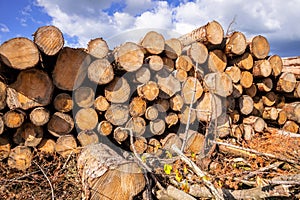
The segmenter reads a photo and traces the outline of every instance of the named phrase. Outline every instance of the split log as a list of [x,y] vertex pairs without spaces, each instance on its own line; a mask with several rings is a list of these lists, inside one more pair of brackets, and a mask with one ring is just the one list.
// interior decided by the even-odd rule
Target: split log
[[193,65],[193,63],[190,57],[186,55],[182,55],[178,57],[175,62],[175,67],[177,70],[180,69],[186,71],[190,71],[192,69]]
[[38,126],[42,126],[46,124],[46,122],[47,124],[50,118],[50,114],[49,110],[48,110],[44,107],[38,107],[34,109],[30,112],[29,116],[30,118],[30,120],[34,125]]
[[126,42],[126,43],[115,49],[114,56],[115,60],[121,68],[129,72],[132,72],[137,70],[142,66],[144,58],[144,53],[142,49],[137,44],[130,42]]
[[291,92],[295,89],[296,83],[296,78],[294,74],[287,72],[283,72],[280,76],[278,81],[277,84],[276,90],[278,91],[285,92]]
[[94,104],[95,94],[94,90],[92,88],[88,87],[78,87],[74,92],[73,97],[75,102],[79,107],[86,108],[90,107]]
[[147,107],[147,108],[145,112],[145,118],[149,120],[153,120],[157,119],[158,115],[158,109],[154,106],[151,106]]
[[51,117],[47,125],[47,128],[48,130],[53,136],[58,137],[62,136],[71,132],[74,127],[74,122],[71,116],[67,114],[59,112],[55,112]]
[[186,81],[187,77],[188,77],[188,73],[185,71],[181,69],[176,69],[178,70],[172,71],[174,72],[174,76],[179,82],[183,82]]
[[235,66],[229,66],[231,67],[226,67],[225,72],[225,73],[229,75],[233,83],[238,83],[240,81],[241,77],[241,71],[239,67]]
[[64,135],[60,137],[59,137],[56,142],[55,147],[55,151],[63,157],[67,157],[72,153],[76,153],[77,149],[77,144],[75,139],[73,135]]
[[269,106],[273,106],[278,100],[278,96],[272,91],[270,92],[269,92],[261,97],[262,100],[264,105]]
[[135,137],[133,143],[134,144],[130,144],[130,149],[133,153],[135,149],[135,151],[137,154],[141,154],[146,151],[147,147],[148,147],[147,144],[147,140],[143,137]]
[[170,100],[170,108],[175,111],[180,111],[182,108],[184,104],[184,101],[182,96],[178,94],[175,95],[171,98],[170,98],[169,102]]
[[181,87],[181,85],[179,81],[171,74],[165,73],[167,72],[160,71],[160,72],[156,74],[157,83],[159,87],[159,89],[171,97],[176,93],[180,91]]
[[134,97],[131,101],[129,105],[129,112],[132,117],[138,117],[144,115],[144,114],[146,111],[147,105],[145,100],[144,100],[140,97]]
[[23,123],[25,119],[25,113],[22,112],[17,110],[10,110],[8,111],[4,114],[3,119],[5,126],[7,126],[9,128],[16,128],[20,127]]
[[107,45],[106,41],[101,38],[97,38],[90,40],[87,46],[87,53],[88,53],[94,57],[99,58],[97,59],[101,59],[105,57],[106,57],[109,51],[108,45]]
[[4,109],[6,106],[7,89],[7,85],[1,81],[0,82],[0,110]]
[[158,54],[162,53],[165,48],[165,41],[164,36],[154,31],[149,31],[144,37],[141,42],[141,45],[151,54]]
[[163,65],[163,61],[161,57],[157,55],[152,55],[150,56],[145,59],[148,64],[150,69],[154,71],[158,71],[162,69],[164,64]]
[[204,80],[204,87],[208,89],[209,91],[214,93],[220,96],[225,97],[230,95],[233,91],[233,87],[231,78],[224,72],[220,73],[209,73],[205,75]]
[[200,82],[197,78],[192,77],[188,77],[186,81],[182,84],[181,93],[183,100],[185,104],[189,104],[194,103],[202,96],[203,90],[202,86]]
[[179,40],[175,38],[173,38],[166,40],[165,43],[164,51],[167,57],[171,59],[175,59],[179,56],[181,55],[183,47],[180,41],[181,40]]
[[165,117],[165,121],[168,126],[169,129],[171,126],[172,126],[177,124],[179,120],[179,118],[177,114],[172,112],[171,112]]
[[193,111],[192,109],[190,113],[189,109],[190,110],[189,106],[185,105],[187,106],[184,106],[181,112],[181,113],[178,114],[178,117],[180,121],[180,123],[185,124],[185,125],[188,124],[188,120],[189,118],[189,122],[190,124],[194,123],[195,119],[196,121],[196,112],[193,108]]
[[248,42],[248,43],[250,50],[251,54],[256,58],[259,59],[263,59],[267,57],[269,53],[270,49],[270,46],[268,41],[264,36],[258,35],[254,37]]
[[278,76],[281,74],[283,67],[283,63],[281,57],[277,55],[273,55],[269,57],[268,60],[271,66],[272,70],[272,72],[273,76],[277,77]]
[[263,110],[262,117],[263,119],[272,120],[274,121],[278,119],[278,110],[274,107],[264,107],[264,112]]
[[289,121],[286,121],[282,128],[283,131],[285,131],[293,133],[298,133],[299,129],[299,126],[296,122],[288,120]]
[[33,35],[35,45],[36,44],[40,51],[49,56],[51,56],[55,55],[63,48],[64,44],[64,40],[62,32],[56,27],[54,26],[41,26],[43,27],[39,27],[35,33]]
[[257,89],[256,84],[252,84],[249,88],[245,88],[245,93],[249,96],[253,98],[255,95],[256,97],[257,91]]
[[44,153],[51,154],[53,154],[55,151],[55,146],[56,142],[52,139],[42,139],[42,140],[39,144],[37,148],[38,148],[38,150]]
[[4,160],[5,159],[9,156],[11,150],[11,146],[8,139],[5,137],[0,137],[0,161]]
[[112,104],[107,110],[105,113],[105,117],[107,121],[108,121],[112,124],[118,126],[120,126],[124,124],[128,121],[129,115],[129,111],[128,106],[119,104]]
[[9,168],[14,168],[18,170],[24,171],[30,167],[33,158],[33,154],[30,149],[29,147],[23,146],[18,146],[12,149],[11,150],[8,159],[7,163],[8,163]]
[[149,68],[145,67],[142,67],[138,69],[135,73],[135,82],[143,84],[145,84],[150,81],[151,77],[151,73]]
[[104,120],[100,122],[97,127],[97,132],[101,135],[106,136],[110,135],[113,130],[113,126],[112,125],[109,121]]
[[[41,141],[43,138],[44,132],[42,127],[41,126],[37,126],[31,123],[25,123],[20,127],[19,127],[14,135],[14,137],[21,137],[22,139],[22,141],[17,141],[20,142],[26,146],[32,147],[36,147]],[[19,142],[18,144],[20,144]]]
[[252,86],[253,82],[253,74],[252,74],[248,71],[243,71],[241,74],[240,84],[245,88],[250,88]]
[[242,95],[239,99],[239,104],[240,112],[245,115],[249,115],[252,111],[254,107],[254,103],[252,98],[250,96],[246,95]]
[[157,119],[150,121],[149,126],[150,126],[150,130],[153,135],[162,135],[164,132],[166,127],[165,126],[165,121],[161,119]]
[[99,139],[97,134],[92,130],[84,130],[80,132],[79,132],[77,136],[77,138],[80,143],[82,147],[92,144],[97,143],[99,143]]
[[247,46],[246,39],[245,35],[243,33],[236,31],[234,32],[228,36],[227,36],[225,48],[225,53],[229,55],[240,55],[244,53],[246,49]]
[[94,108],[98,111],[103,112],[107,110],[110,104],[109,103],[105,97],[100,95],[94,100]]
[[130,92],[130,85],[129,85],[127,80],[123,77],[115,77],[113,81],[108,84],[109,85],[105,87],[105,98],[112,103],[123,103],[129,100]]
[[55,109],[60,112],[68,112],[72,110],[73,108],[73,102],[72,98],[69,94],[65,93],[61,93],[59,94],[54,98],[53,103]]
[[133,117],[129,119],[126,124],[125,127],[126,128],[132,131],[133,136],[135,137],[139,137],[143,135],[146,129],[146,123],[144,119],[145,118],[139,117]]
[[288,119],[291,120],[296,121],[294,122],[300,123],[300,102],[294,102],[292,103],[286,103],[282,109],[286,112],[287,116]]
[[53,82],[56,87],[63,90],[72,91],[78,88],[83,82],[86,76],[86,74],[87,68],[90,63],[90,56],[82,49],[76,49],[68,47],[64,47],[60,52],[57,59],[56,64],[52,73]]
[[126,128],[118,127],[116,128],[115,128],[113,133],[113,137],[118,143],[122,143],[123,142],[127,139],[130,134],[129,130]]
[[107,84],[108,83],[113,80],[114,76],[114,73],[113,68],[109,61],[106,59],[96,59],[98,60],[94,60],[88,67],[88,78],[93,82],[99,85]]
[[208,57],[208,52],[207,48],[203,43],[199,42],[194,42],[188,47],[187,51],[187,55],[196,63],[201,64],[205,63]]
[[270,92],[272,90],[273,86],[273,80],[270,78],[265,78],[260,81],[256,83],[257,87],[258,90],[262,92]]
[[211,72],[223,72],[225,70],[227,63],[227,59],[226,54],[221,50],[217,49],[209,52],[208,61],[208,68],[210,71]]
[[262,132],[264,129],[266,125],[265,121],[261,118],[256,116],[249,116],[243,119],[243,124],[251,125],[252,126],[254,131],[257,132]]
[[153,138],[152,137],[149,141],[147,147],[148,145],[146,152],[152,154],[156,155],[158,156],[162,154],[161,145],[161,144],[157,139]]
[[12,68],[22,70],[36,66],[38,64],[40,56],[37,46],[30,40],[26,38],[22,37],[18,37],[9,40],[0,45],[0,55],[1,59],[5,64],[6,65]]
[[178,38],[184,46],[186,46],[193,43],[197,41],[206,44],[218,45],[219,44],[223,41],[224,33],[222,26],[216,21],[212,21],[201,27],[192,31],[192,32],[186,34]]
[[248,70],[252,69],[253,65],[254,64],[252,55],[249,53],[247,52],[243,54],[242,55],[231,60],[228,61],[229,65],[233,65],[237,66],[242,69],[244,70]]
[[271,65],[269,61],[264,59],[265,60],[259,60],[254,62],[254,65],[252,69],[252,73],[254,77],[266,77],[270,76],[272,72],[272,68]]
[[84,131],[85,130],[91,130],[95,128],[97,126],[98,122],[98,115],[96,111],[92,108],[82,108],[76,113],[75,118],[75,123],[78,127],[79,129]]
[[157,83],[153,81],[150,81],[145,84],[141,85],[137,87],[137,91],[139,96],[149,101],[154,101],[152,100],[156,99],[159,94],[159,87]]

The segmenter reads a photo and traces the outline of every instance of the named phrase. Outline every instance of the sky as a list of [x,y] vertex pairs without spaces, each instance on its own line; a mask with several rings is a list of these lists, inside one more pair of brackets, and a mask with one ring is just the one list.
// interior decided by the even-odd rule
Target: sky
[[270,43],[271,50],[270,54],[277,54],[283,57],[296,56],[300,56],[300,0],[290,0],[286,1],[278,0],[253,0],[249,1],[241,0],[161,0],[162,1],[154,0],[0,0],[0,44],[14,37],[26,37],[33,40],[32,35],[39,27],[47,25],[53,25],[59,28],[63,33],[65,40],[65,46],[78,47],[85,48],[90,39],[101,37],[108,42],[110,50],[124,42],[129,41],[138,42],[147,31],[154,30],[163,34],[166,39],[173,37],[178,37],[208,23],[209,21],[216,20],[221,24],[225,32],[241,31],[249,39],[256,35],[262,35],[266,37]]

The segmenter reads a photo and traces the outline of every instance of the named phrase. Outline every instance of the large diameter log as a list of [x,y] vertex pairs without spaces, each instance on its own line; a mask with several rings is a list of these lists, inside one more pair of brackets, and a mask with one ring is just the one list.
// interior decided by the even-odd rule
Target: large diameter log
[[44,132],[43,133],[43,129],[41,126],[37,126],[31,123],[25,123],[20,127],[19,127],[14,135],[14,137],[19,137],[20,135],[22,139],[21,143],[24,143],[25,146],[34,147],[35,147],[40,143],[43,138]]
[[84,131],[85,130],[91,130],[95,128],[97,126],[98,122],[98,115],[96,111],[92,108],[82,108],[76,113],[75,118],[75,123],[78,127],[79,129]]
[[71,132],[74,127],[74,122],[71,116],[67,114],[59,112],[55,112],[51,117],[47,125],[48,130],[50,133],[56,137],[61,137],[59,136],[65,135]]
[[123,103],[129,100],[130,92],[130,85],[129,85],[127,80],[123,77],[115,77],[113,81],[108,84],[108,86],[106,86],[104,91],[105,93],[105,98],[112,103]]
[[137,88],[137,92],[139,96],[149,101],[153,101],[154,100],[158,97],[159,93],[159,87],[157,83],[153,81],[150,81],[146,83],[138,86]]
[[295,121],[299,123],[300,123],[300,102],[294,102],[292,103],[286,103],[282,109],[286,112],[287,116],[288,119],[291,120]]
[[22,112],[17,110],[11,110],[7,112],[6,112],[3,117],[4,124],[9,128],[16,128],[20,127],[23,123],[25,119],[25,113]]
[[225,53],[229,55],[240,55],[244,53],[246,49],[247,46],[246,39],[245,35],[242,33],[237,31],[235,32],[234,32],[230,35],[227,37],[226,42],[225,49]]
[[94,60],[88,67],[88,78],[93,82],[100,85],[106,84],[113,80],[114,76],[114,73],[113,68],[109,61],[106,59],[96,59],[98,60]]
[[290,57],[282,58],[283,66],[282,72],[289,72],[294,74],[297,79],[300,79],[300,56],[296,57]]
[[73,93],[75,103],[80,107],[85,108],[87,108],[93,105],[94,104],[95,94],[94,90],[92,88],[88,87],[79,87],[74,91],[74,95]]
[[34,109],[30,112],[29,116],[30,120],[34,125],[38,126],[42,126],[46,124],[46,122],[47,124],[50,118],[50,114],[49,110],[48,110],[44,107],[38,107]]
[[116,49],[115,50],[114,56],[116,61],[120,66],[123,69],[129,72],[132,72],[137,70],[142,66],[144,58],[144,53],[142,49],[137,44],[130,42],[126,42],[126,43],[122,45]]
[[252,112],[253,108],[253,104],[254,104],[253,100],[250,96],[246,95],[242,95],[239,99],[239,104],[240,112],[245,115],[249,115]]
[[147,56],[146,60],[148,64],[150,69],[154,71],[158,71],[162,69],[164,65],[163,62],[162,58],[160,56],[156,55],[152,55],[148,57]]
[[92,144],[97,143],[99,143],[99,139],[97,134],[92,130],[85,130],[78,133],[77,138],[80,143],[82,147]]
[[202,64],[206,62],[208,56],[208,52],[207,48],[203,43],[199,42],[194,42],[196,43],[192,43],[187,50],[187,54],[195,63]]
[[7,85],[1,81],[0,82],[0,110],[4,109],[6,106],[7,89]]
[[227,58],[225,53],[221,50],[216,49],[216,50],[211,51],[209,52],[208,61],[208,67],[211,72],[223,72],[225,70],[227,63]]
[[141,45],[151,54],[160,54],[165,48],[165,41],[164,36],[154,31],[149,31],[144,37],[141,42]]
[[107,45],[106,41],[101,38],[97,38],[90,40],[87,46],[87,53],[88,53],[94,57],[101,59],[102,58],[106,57],[109,51],[108,45]]
[[222,26],[216,21],[212,21],[201,27],[192,31],[192,32],[186,34],[178,38],[184,46],[186,46],[197,41],[202,42],[206,44],[211,44],[215,45],[219,44],[223,41],[224,33]]
[[203,90],[202,86],[200,82],[197,78],[193,77],[188,77],[186,81],[182,84],[181,94],[183,98],[184,103],[187,104],[192,104],[194,103],[202,96]]
[[65,93],[61,93],[59,94],[55,97],[53,101],[53,105],[56,110],[60,112],[68,112],[72,110],[73,108],[73,102],[72,98],[69,94]]
[[168,58],[175,59],[179,56],[181,55],[183,47],[180,41],[181,40],[179,40],[175,38],[172,38],[165,41],[165,53]]
[[52,56],[58,53],[62,48],[64,44],[64,40],[62,32],[56,27],[54,26],[41,26],[43,27],[39,27],[35,33],[33,34],[34,42],[38,47],[40,51],[49,56]]
[[223,97],[229,96],[233,91],[233,86],[231,78],[224,72],[220,73],[209,73],[205,75],[204,80],[204,85],[209,91],[214,93]]
[[64,135],[60,137],[59,137],[56,142],[55,147],[55,151],[63,157],[67,157],[72,153],[76,153],[77,144],[75,139],[73,135]]
[[252,70],[253,76],[258,77],[266,77],[270,76],[272,72],[272,68],[270,62],[267,60],[257,60],[259,61],[255,61],[254,65]]
[[31,162],[33,158],[33,154],[30,149],[29,147],[23,146],[18,146],[12,149],[11,150],[8,159],[7,163],[8,163],[9,168],[15,168],[15,169],[24,171],[25,170],[31,166]]
[[0,137],[0,161],[1,161],[5,159],[9,156],[11,148],[11,146],[8,139],[5,137]]
[[291,92],[295,89],[296,83],[296,78],[294,74],[287,72],[283,72],[280,76],[278,81],[277,84],[276,90],[279,91],[285,92],[289,93],[287,92]]
[[273,55],[269,57],[268,60],[272,68],[272,74],[276,77],[280,75],[282,71],[283,67],[283,62],[280,56],[278,55]]
[[83,82],[84,78],[85,80],[87,68],[90,62],[90,56],[82,49],[76,49],[68,47],[64,47],[60,52],[57,59],[56,64],[52,73],[52,76],[54,85],[60,89],[70,91],[77,89]]
[[128,106],[119,104],[112,104],[107,110],[105,113],[105,117],[107,121],[108,121],[112,124],[118,126],[120,126],[124,124],[128,121],[129,115],[129,111]]
[[250,48],[250,51],[255,58],[259,59],[263,59],[267,57],[269,53],[270,49],[270,46],[268,41],[264,36],[258,35],[251,39],[248,44]]
[[22,70],[33,67],[38,64],[40,55],[37,46],[30,40],[26,38],[22,37],[17,37],[19,38],[14,38],[7,41],[3,43],[0,47],[0,56],[2,61],[8,66],[13,68]]

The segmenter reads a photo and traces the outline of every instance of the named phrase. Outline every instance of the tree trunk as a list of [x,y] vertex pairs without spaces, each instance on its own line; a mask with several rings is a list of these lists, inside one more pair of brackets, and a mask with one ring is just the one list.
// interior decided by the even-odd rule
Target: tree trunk
[[146,123],[144,119],[145,118],[139,117],[131,117],[133,118],[129,119],[125,126],[125,128],[130,129],[131,129],[134,137],[139,137],[143,135],[146,129]]
[[179,56],[181,55],[183,47],[180,41],[181,40],[179,40],[175,38],[172,38],[165,41],[165,53],[167,57],[171,59],[175,59]]
[[98,60],[94,60],[88,67],[88,78],[93,82],[99,85],[103,85],[108,83],[113,80],[114,76],[114,73],[113,68],[109,61],[106,59],[96,59]]
[[202,85],[200,84],[199,80],[193,77],[188,77],[186,81],[182,84],[181,93],[184,103],[187,104],[195,103],[202,95],[203,91]]
[[222,113],[223,107],[222,103],[221,98],[208,92],[205,92],[199,100],[197,106],[196,105],[197,118],[199,121],[206,122],[217,119]]
[[149,120],[155,120],[158,116],[158,111],[156,107],[154,106],[151,106],[147,107],[147,108],[145,112],[145,118]]
[[153,138],[152,137],[149,141],[147,147],[148,145],[146,152],[152,154],[156,155],[158,156],[162,154],[161,145],[161,144],[157,139]]
[[138,69],[135,73],[135,82],[143,84],[145,84],[150,81],[151,77],[151,73],[149,68],[147,67],[142,67]]
[[116,141],[120,144],[126,140],[130,134],[128,129],[126,128],[118,127],[114,129],[113,136]]
[[208,61],[208,67],[211,73],[212,72],[224,72],[225,69],[227,65],[227,58],[225,53],[221,50],[217,49],[209,52]]
[[283,131],[285,131],[293,133],[298,133],[299,131],[299,126],[296,122],[292,121],[286,121],[282,128]]
[[248,71],[242,71],[241,75],[240,84],[245,88],[250,88],[253,84],[253,75]]
[[12,149],[11,150],[8,159],[7,163],[8,163],[9,168],[14,168],[18,170],[24,171],[30,167],[31,166],[31,162],[33,158],[33,154],[30,149],[29,147],[23,146],[18,146]]
[[182,96],[178,94],[174,95],[171,99],[170,97],[169,103],[170,101],[170,108],[174,111],[180,111],[182,108],[184,104],[184,101]]
[[49,110],[48,110],[44,107],[38,107],[34,109],[30,112],[29,118],[30,116],[30,120],[34,125],[38,126],[42,126],[46,124],[47,123],[48,123],[50,117],[50,113]]
[[136,97],[132,99],[129,105],[129,112],[132,117],[138,117],[144,115],[144,114],[146,111],[147,105],[145,100],[144,100],[140,97]]
[[204,135],[201,134],[195,131],[188,130],[188,138],[186,142],[186,144],[184,150],[185,153],[193,153],[198,154],[203,150],[204,146],[204,142],[205,138]]
[[150,121],[149,126],[150,126],[150,130],[153,135],[162,135],[164,132],[166,127],[165,126],[165,121],[161,119],[157,119]]
[[172,126],[177,124],[179,120],[179,118],[177,114],[172,112],[171,112],[165,117],[165,121],[168,126],[169,129],[171,126]]
[[254,107],[254,105],[252,104],[254,104],[253,100],[250,96],[246,95],[242,95],[239,99],[239,104],[240,112],[245,115],[249,115],[252,111]]
[[204,85],[209,91],[214,93],[220,96],[225,97],[230,95],[233,91],[233,87],[231,78],[224,72],[220,73],[209,73],[205,75],[204,80]]
[[76,113],[75,118],[75,123],[78,127],[80,129],[83,131],[87,130],[91,130],[95,128],[97,126],[98,122],[98,116],[96,111],[92,108],[82,108]]
[[62,136],[71,132],[74,127],[74,122],[71,116],[67,114],[59,112],[55,112],[51,117],[47,125],[48,130],[53,136],[58,137]]
[[162,69],[164,64],[163,65],[163,61],[161,57],[157,55],[152,55],[150,56],[145,59],[148,64],[150,69],[154,71],[158,71]]
[[231,67],[226,67],[225,72],[225,73],[229,75],[233,83],[238,83],[240,81],[241,77],[241,71],[239,67],[235,66],[229,66]]
[[252,126],[254,131],[257,132],[262,132],[264,129],[266,125],[265,121],[261,118],[256,116],[250,116],[248,117],[243,119],[243,124],[251,125]]
[[181,69],[176,69],[178,70],[172,71],[174,72],[174,76],[179,82],[183,82],[186,81],[187,77],[188,77],[188,73],[185,71]]
[[239,98],[243,93],[243,86],[240,84],[233,84],[233,91],[231,95],[235,98]]
[[300,56],[296,57],[292,57],[284,58],[282,59],[283,65],[282,73],[283,72],[289,72],[294,74],[296,78],[296,79],[300,79]]
[[175,62],[175,68],[178,70],[179,69],[183,70],[187,72],[191,70],[193,66],[193,63],[190,57],[186,55],[182,55],[178,57]]
[[272,70],[272,72],[273,76],[277,77],[278,76],[281,74],[283,67],[283,63],[281,57],[277,55],[273,55],[269,57],[268,60],[271,66]]
[[39,144],[37,148],[38,148],[38,150],[44,153],[49,154],[53,154],[55,151],[55,146],[56,142],[52,139],[42,139],[42,140]]
[[100,59],[105,58],[107,55],[109,51],[108,45],[107,45],[106,41],[101,38],[97,38],[90,40],[87,47],[87,53],[88,53],[94,57]]
[[4,137],[0,137],[0,161],[1,161],[5,159],[9,156],[11,150],[11,146],[8,139]]
[[272,90],[273,86],[273,80],[270,78],[265,78],[263,79],[259,82],[256,83],[257,87],[258,90],[262,92],[270,92]]
[[261,98],[263,102],[264,105],[269,106],[273,106],[278,100],[278,96],[273,92],[268,92],[268,93],[262,96]]
[[201,64],[205,63],[208,57],[208,50],[206,46],[203,43],[199,42],[194,42],[188,47],[187,51],[187,55],[196,63]]
[[110,105],[106,98],[103,96],[99,95],[94,101],[94,108],[98,111],[102,112],[106,111],[109,107]]
[[252,84],[249,88],[245,88],[245,94],[246,94],[251,97],[254,98],[252,97],[256,96],[257,92],[257,88],[256,84]]
[[254,64],[252,55],[249,53],[247,52],[243,54],[242,55],[231,60],[229,60],[229,65],[235,65],[242,69],[247,70],[248,70],[252,69],[253,65]]
[[42,127],[41,126],[37,126],[31,123],[25,123],[20,127],[19,127],[14,135],[14,137],[20,137],[21,135],[22,140],[22,144],[23,142],[25,146],[33,147],[37,147],[43,138],[44,132]]
[[[179,119],[181,123],[186,125],[189,122],[189,124],[192,124],[196,119],[196,111],[194,109],[189,112],[190,109],[189,106],[185,105],[187,106],[184,106],[181,112],[181,113],[178,114]],[[189,121],[188,120],[189,118]]]
[[292,103],[286,103],[282,109],[286,112],[287,116],[288,119],[291,120],[296,121],[294,122],[300,123],[300,102],[294,102]]
[[165,48],[165,41],[164,36],[154,31],[149,31],[144,37],[141,42],[141,46],[142,44],[143,48],[145,48],[148,53],[153,54],[159,54],[163,52]]
[[270,62],[267,60],[257,60],[259,61],[255,61],[252,71],[254,77],[266,77],[270,76],[272,72],[272,68]]
[[156,74],[157,83],[159,87],[159,89],[171,97],[176,93],[180,91],[181,85],[179,81],[171,74],[170,74],[165,71],[160,71],[160,72]]
[[141,85],[137,87],[137,91],[139,96],[149,101],[152,101],[158,96],[159,92],[159,87],[157,83],[152,81],[150,81],[145,84]]
[[262,114],[262,118],[264,119],[276,121],[278,118],[278,110],[274,107],[265,107],[263,112]]
[[135,151],[137,154],[141,154],[146,151],[146,150],[148,146],[147,145],[147,140],[143,137],[135,137],[134,140],[133,144],[130,144],[130,149],[133,153],[135,149]]

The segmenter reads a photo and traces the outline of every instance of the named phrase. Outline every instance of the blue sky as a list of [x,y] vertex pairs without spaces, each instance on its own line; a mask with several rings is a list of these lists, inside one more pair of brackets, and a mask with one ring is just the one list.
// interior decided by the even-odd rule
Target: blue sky
[[86,47],[89,40],[98,37],[102,37],[107,40],[111,49],[122,42],[130,40],[136,42],[149,30],[156,30],[162,33],[166,38],[173,37],[177,37],[209,22],[215,20],[220,21],[226,33],[227,28],[231,21],[235,18],[234,24],[231,27],[230,31],[242,31],[248,39],[259,34],[266,36],[271,45],[271,54],[277,54],[283,57],[300,55],[300,0],[294,0],[285,1],[279,0],[254,0],[250,1],[238,0],[177,0],[173,1],[141,0],[0,0],[0,43],[15,37],[22,36],[32,39],[32,34],[36,31],[38,27],[45,25],[55,25],[63,32],[66,42],[65,46],[80,47]]

